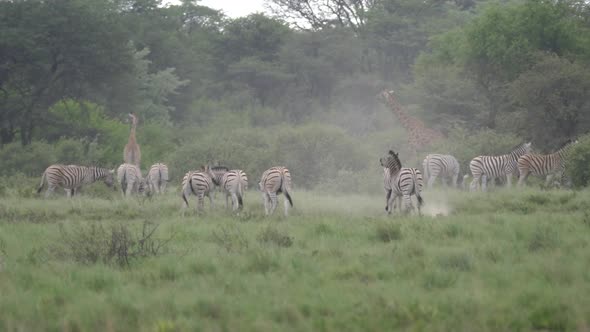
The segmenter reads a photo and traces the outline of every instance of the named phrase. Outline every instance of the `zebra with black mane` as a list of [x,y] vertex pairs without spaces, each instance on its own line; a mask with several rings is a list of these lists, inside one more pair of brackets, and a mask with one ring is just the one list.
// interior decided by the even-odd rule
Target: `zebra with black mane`
[[423,174],[429,189],[431,189],[437,177],[441,177],[442,184],[446,186],[447,182],[447,179],[451,179],[451,185],[456,188],[460,170],[460,165],[456,158],[452,155],[434,154],[428,154],[423,162]]
[[278,199],[277,195],[281,193],[285,195],[284,208],[284,214],[287,218],[289,206],[293,207],[293,202],[291,196],[292,184],[290,172],[286,167],[280,166],[276,166],[268,169],[262,174],[259,184],[259,189],[262,193],[265,210],[265,214],[269,215],[273,214],[278,204]]
[[121,191],[123,196],[129,196],[133,193],[143,194],[145,190],[145,181],[142,175],[140,168],[134,164],[125,163],[121,164],[117,170],[117,178],[119,183],[121,187]]
[[209,165],[205,165],[201,171],[190,171],[185,174],[182,181],[182,198],[184,202],[184,207],[188,209],[188,198],[191,194],[197,197],[197,204],[196,208],[197,212],[201,209],[204,209],[204,197],[208,196],[210,203],[212,209],[214,205],[213,200],[210,194],[214,187],[213,178],[209,175],[210,169]]
[[524,185],[529,175],[546,176],[545,186],[549,185],[556,175],[562,181],[565,170],[567,157],[573,145],[577,143],[577,141],[567,140],[557,151],[551,154],[544,155],[528,153],[520,157],[517,162],[518,169],[520,173],[518,184],[520,186]]
[[380,158],[380,163],[384,170],[384,186],[386,193],[386,205],[385,209],[390,215],[395,208],[397,198],[397,204],[401,211],[402,198],[406,213],[414,209],[411,199],[412,194],[416,196],[417,202],[418,213],[421,214],[421,207],[424,203],[421,193],[423,186],[423,181],[421,172],[415,168],[404,168],[399,158],[398,154],[390,150],[387,156]]
[[497,156],[479,156],[472,159],[470,163],[470,170],[473,177],[470,186],[470,190],[474,191],[478,189],[480,181],[481,179],[481,187],[482,191],[486,191],[488,178],[493,182],[495,178],[501,177],[505,176],[507,181],[507,187],[511,187],[512,181],[512,176],[517,170],[517,159],[531,151],[531,143],[530,142],[522,144],[508,154]]
[[147,188],[147,192],[150,194],[160,194],[165,192],[167,184],[169,180],[169,174],[167,165],[161,163],[157,163],[152,165],[145,180]]
[[44,171],[39,188],[36,190],[39,194],[47,183],[47,190],[44,197],[48,197],[57,187],[61,187],[65,189],[68,198],[76,194],[77,190],[86,184],[90,184],[101,180],[109,187],[114,187],[114,171],[106,168],[80,166],[74,165],[66,165],[56,164],[50,166]]

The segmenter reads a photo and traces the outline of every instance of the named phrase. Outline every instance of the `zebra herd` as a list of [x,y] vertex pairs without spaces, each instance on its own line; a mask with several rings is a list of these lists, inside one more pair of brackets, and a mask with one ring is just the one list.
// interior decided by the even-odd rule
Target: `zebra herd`
[[[529,175],[546,176],[545,186],[550,185],[552,180],[556,177],[563,183],[567,157],[572,147],[577,141],[568,140],[565,144],[554,153],[545,155],[532,153],[532,144],[528,142],[520,145],[508,154],[497,156],[479,156],[472,159],[468,165],[473,178],[469,187],[471,192],[480,189],[486,192],[488,180],[494,185],[496,178],[506,178],[507,187],[511,187],[513,174],[519,177],[518,186],[524,185]],[[387,156],[380,158],[380,163],[384,170],[384,187],[386,194],[386,210],[389,214],[395,209],[397,197],[400,210],[402,197],[406,212],[414,209],[410,197],[415,194],[418,202],[418,213],[424,202],[421,196],[423,185],[422,173],[414,168],[404,168],[397,153],[390,150]],[[431,189],[438,176],[442,181],[445,186],[447,179],[451,179],[452,186],[456,188],[460,172],[460,164],[454,156],[438,154],[428,154],[422,163],[424,176],[427,180],[428,188]],[[470,175],[466,174],[463,179],[463,187]]]
[[[123,196],[129,196],[133,194],[144,194],[149,196],[164,193],[169,179],[168,167],[162,163],[157,163],[151,166],[147,175],[144,179],[140,169],[136,164],[124,163],[118,167],[117,171],[104,168],[70,165],[51,165],[43,173],[37,193],[41,192],[47,184],[46,198],[58,187],[64,188],[68,197],[74,196],[79,188],[86,184],[102,181],[109,187],[115,188],[115,174]],[[208,197],[212,208],[213,202],[212,194],[215,188],[219,188],[224,192],[226,200],[226,208],[229,208],[229,200],[231,199],[233,212],[243,209],[244,192],[248,187],[248,179],[246,174],[243,170],[237,169],[230,170],[229,167],[204,165],[200,170],[190,171],[186,173],[182,180],[181,193],[184,208],[189,207],[188,199],[191,194],[197,197],[197,211],[204,208],[204,198]],[[276,166],[263,172],[259,185],[259,190],[261,191],[266,215],[273,214],[278,204],[278,194],[285,194],[284,214],[288,217],[288,209],[294,205],[291,196],[292,185],[290,172],[286,167]]]
[[[144,179],[140,169],[136,164],[124,163],[116,171],[104,168],[69,165],[51,165],[43,173],[38,193],[47,185],[46,198],[58,187],[65,188],[68,197],[74,196],[81,186],[101,180],[109,187],[115,186],[115,174],[123,196],[128,196],[134,193],[150,195],[164,193],[169,179],[168,167],[162,163],[157,163],[151,166],[147,175]],[[531,153],[532,146],[530,142],[521,144],[508,154],[497,156],[477,156],[468,163],[473,178],[469,187],[472,192],[479,189],[486,192],[488,180],[493,184],[497,178],[506,178],[507,187],[511,186],[513,174],[519,176],[518,185],[522,187],[529,175],[546,176],[546,186],[557,176],[561,181],[566,167],[565,162],[571,148],[578,141],[569,141],[554,153],[545,155]],[[423,162],[423,173],[415,168],[403,167],[398,154],[391,150],[385,157],[380,158],[380,163],[383,168],[384,187],[386,194],[386,212],[392,213],[397,205],[401,211],[403,203],[405,212],[414,210],[410,196],[416,196],[418,212],[424,203],[421,193],[425,176],[429,190],[439,176],[445,186],[449,178],[452,186],[456,188],[460,172],[460,164],[456,158],[450,155],[436,154],[428,154]],[[212,208],[214,188],[218,188],[225,194],[227,210],[231,199],[231,211],[240,211],[243,207],[244,192],[248,187],[248,178],[243,170],[219,166],[204,165],[200,170],[188,171],[182,179],[181,194],[184,208],[188,208],[188,196],[195,195],[197,200],[196,210],[204,209],[204,198],[208,197]],[[276,166],[264,171],[258,184],[263,200],[266,215],[273,214],[278,204],[278,194],[285,194],[284,213],[287,217],[289,208],[293,206],[291,194],[292,184],[290,172],[286,167]],[[469,174],[463,176],[463,186],[465,187]]]

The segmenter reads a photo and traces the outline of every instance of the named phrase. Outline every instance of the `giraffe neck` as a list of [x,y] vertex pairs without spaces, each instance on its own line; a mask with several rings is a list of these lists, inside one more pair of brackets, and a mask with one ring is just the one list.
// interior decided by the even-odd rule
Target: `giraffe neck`
[[393,112],[398,118],[402,124],[406,129],[410,128],[410,117],[404,112],[399,104],[394,100],[392,96],[388,94],[387,96],[387,100],[390,107]]
[[131,127],[130,134],[129,136],[128,143],[133,144],[135,144],[136,140],[136,135],[135,137],[136,131],[136,125],[134,122]]

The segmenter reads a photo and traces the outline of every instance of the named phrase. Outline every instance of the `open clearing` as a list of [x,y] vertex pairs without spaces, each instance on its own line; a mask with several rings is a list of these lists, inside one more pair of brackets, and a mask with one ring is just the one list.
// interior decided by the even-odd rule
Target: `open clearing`
[[[150,201],[135,199],[122,201],[119,195],[103,198],[85,196],[69,201],[62,197],[46,200],[7,193],[0,203],[0,330],[13,331],[50,330],[55,331],[260,331],[450,330],[454,331],[557,330],[590,330],[590,192],[499,190],[491,193],[425,192],[427,216],[388,217],[383,214],[384,196],[328,195],[315,192],[295,192],[292,217],[281,217],[282,203],[274,217],[264,219],[260,196],[255,192],[247,192],[245,212],[236,217],[223,210],[224,203],[218,193],[215,210],[198,215],[192,210],[183,217],[179,210],[181,200],[174,192]],[[144,225],[147,232],[159,225],[151,237],[138,244]]]

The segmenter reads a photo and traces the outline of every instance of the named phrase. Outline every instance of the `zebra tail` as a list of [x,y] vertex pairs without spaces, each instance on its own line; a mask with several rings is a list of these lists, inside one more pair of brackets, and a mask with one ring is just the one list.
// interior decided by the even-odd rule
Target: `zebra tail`
[[187,196],[186,198],[187,192],[187,187],[185,186],[189,186],[190,187],[192,192],[194,193],[194,191],[192,188],[192,178],[189,178],[189,180],[182,189],[182,196],[184,203],[185,201],[185,206],[187,207],[189,206]]
[[281,189],[283,192],[285,196],[289,202],[291,207],[293,207],[293,202],[287,187],[289,187],[285,184],[284,177],[285,176],[281,176]]
[[42,176],[40,185],[38,189],[37,190],[37,194],[39,194],[42,190],[45,184],[46,172],[44,172]]
[[417,198],[419,207],[423,205],[424,205],[424,201],[422,197],[421,196],[421,189],[419,185],[418,184],[418,178],[417,174],[414,174],[414,188],[415,194]]
[[241,209],[243,208],[243,202],[242,191],[242,187],[241,178],[238,178],[237,193],[236,193],[238,201],[238,208]]

